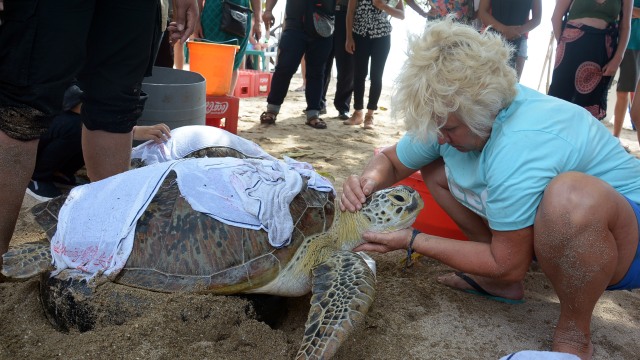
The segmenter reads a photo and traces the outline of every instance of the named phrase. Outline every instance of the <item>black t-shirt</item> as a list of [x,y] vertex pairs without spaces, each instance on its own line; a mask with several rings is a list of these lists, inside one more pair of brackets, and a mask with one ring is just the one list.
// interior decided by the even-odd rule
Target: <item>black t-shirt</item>
[[514,26],[523,25],[528,20],[532,5],[532,0],[491,0],[491,13],[494,18],[501,23],[508,26]]
[[336,0],[288,0],[285,9],[285,29],[291,28],[304,29],[303,22],[305,15],[308,11],[312,11],[312,9],[318,9],[323,13],[329,15],[333,15],[335,8]]
[[306,2],[312,0],[288,0],[285,9],[285,29],[294,28],[299,29],[303,29],[303,18],[304,18]]

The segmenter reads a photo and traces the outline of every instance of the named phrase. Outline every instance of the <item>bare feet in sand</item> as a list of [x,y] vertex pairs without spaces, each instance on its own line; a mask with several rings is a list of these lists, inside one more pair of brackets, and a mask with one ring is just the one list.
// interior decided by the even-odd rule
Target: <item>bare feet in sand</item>
[[480,295],[486,296],[495,300],[510,303],[514,301],[520,301],[524,296],[524,287],[522,282],[508,284],[488,278],[475,275],[471,275],[458,272],[454,272],[438,277],[437,281],[442,284],[452,288]]
[[561,317],[554,333],[552,350],[554,351],[574,354],[580,357],[581,360],[591,360],[593,355],[593,345],[591,341],[589,332],[585,333],[581,331],[570,323],[564,324]]

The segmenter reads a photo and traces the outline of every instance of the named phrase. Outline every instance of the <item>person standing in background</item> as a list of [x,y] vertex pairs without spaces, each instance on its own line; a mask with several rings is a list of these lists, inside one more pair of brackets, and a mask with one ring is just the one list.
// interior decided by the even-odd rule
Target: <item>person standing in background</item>
[[[403,0],[399,0],[394,6],[383,0],[349,0],[346,24],[346,41],[345,48],[348,53],[355,55],[354,102],[354,112],[350,119],[343,121],[344,125],[359,125],[363,123],[364,129],[373,129],[374,125],[373,113],[377,108],[377,103],[380,97],[382,89],[382,78],[391,43],[391,36],[392,27],[389,20],[389,16],[404,20],[404,5]],[[367,107],[367,114],[363,115],[365,84],[367,73],[370,78],[370,86]],[[369,72],[369,59],[371,59],[371,69]]]
[[430,9],[427,14],[427,19],[431,20],[442,19],[452,13],[455,17],[456,21],[469,25],[473,25],[474,20],[476,16],[474,0],[429,0]]
[[[612,78],[620,66],[629,38],[633,5],[633,0],[558,0],[551,19],[554,33],[557,43],[555,66],[548,94],[584,107],[595,117],[600,120],[606,118],[607,95]],[[566,22],[562,21],[566,14]]]
[[[4,254],[9,246],[26,189],[32,175],[40,136],[47,131],[52,120],[61,110],[64,92],[76,77],[84,90],[82,114],[82,148],[89,178],[95,182],[129,169],[133,126],[142,113],[144,103],[140,101],[142,78],[150,71],[159,37],[162,31],[160,4],[158,0],[142,0],[133,2],[124,0],[97,1],[79,0],[62,2],[52,0],[0,1],[0,175],[0,255]],[[175,20],[171,25],[171,39],[185,41],[193,31],[199,15],[195,0],[173,0]]]
[[327,61],[325,68],[325,78],[323,92],[323,104],[326,109],[326,95],[330,82],[334,59],[335,59],[337,74],[337,81],[333,104],[338,112],[338,117],[341,121],[349,119],[349,115],[353,91],[354,71],[354,56],[345,50],[346,36],[346,24],[348,0],[336,0],[335,15],[335,25],[332,50]]
[[[63,103],[63,112],[53,118],[52,123],[47,132],[40,137],[36,158],[34,171],[26,191],[28,195],[41,202],[49,200],[63,194],[59,187],[71,187],[82,184],[75,175],[85,164],[82,153],[81,137],[82,131],[82,120],[80,115],[82,106],[81,99],[83,92],[75,83],[65,91]],[[165,124],[160,123],[152,126],[134,126],[132,132],[133,140],[140,141],[153,140],[158,143],[166,141],[170,136],[170,128]]]
[[[278,58],[272,79],[270,92],[267,97],[267,109],[260,115],[260,123],[264,125],[275,125],[280,108],[287,94],[291,79],[297,70],[303,56],[305,56],[306,69],[305,76],[306,82],[305,95],[307,106],[305,110],[306,118],[305,124],[316,129],[327,129],[327,124],[319,117],[322,107],[322,99],[325,65],[333,44],[333,34],[326,33],[320,34],[315,30],[310,30],[314,26],[308,13],[315,10],[312,3],[295,0],[288,0],[285,9],[284,29],[278,47]],[[272,12],[278,0],[267,0],[263,14],[263,19],[267,33],[276,22]],[[335,2],[330,0],[319,4],[327,15],[333,15]],[[322,27],[324,32],[330,27],[327,22]],[[328,21],[328,17],[318,21]]]
[[[201,20],[196,27],[193,35],[197,38],[201,38],[215,42],[227,42],[235,40],[236,44],[230,43],[239,46],[234,58],[232,78],[228,95],[233,95],[238,77],[238,69],[242,63],[250,34],[253,33],[256,39],[260,39],[262,32],[261,28],[262,20],[262,7],[261,0],[226,0],[233,4],[248,8],[251,2],[252,16],[248,16],[248,20],[244,37],[240,37],[222,30],[220,26],[222,19],[223,5],[223,1],[217,0],[198,0],[198,4],[201,11]],[[218,65],[215,60],[211,62],[210,66],[214,67]],[[253,16],[253,21],[250,20]]]
[[640,0],[634,0],[631,23],[631,27],[628,45],[625,51],[623,59],[620,65],[616,93],[616,101],[614,110],[613,133],[614,137],[619,137],[626,113],[628,112],[630,94],[636,92],[638,80],[640,79]]
[[480,0],[477,15],[486,27],[491,26],[491,29],[501,34],[516,51],[515,51],[510,59],[510,65],[516,69],[517,76],[519,81],[521,77],[527,56],[527,34],[541,23],[542,9],[542,0]]

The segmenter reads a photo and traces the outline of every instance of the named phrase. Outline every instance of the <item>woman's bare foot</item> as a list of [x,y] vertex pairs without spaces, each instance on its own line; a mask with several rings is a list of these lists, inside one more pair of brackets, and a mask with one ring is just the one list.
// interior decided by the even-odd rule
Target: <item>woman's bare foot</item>
[[474,283],[491,296],[512,300],[521,300],[524,296],[524,287],[522,282],[514,283],[507,283],[501,282],[485,277],[454,272],[438,277],[437,281],[442,284],[458,290],[473,292],[477,292],[480,290],[471,284]]
[[554,332],[552,350],[554,351],[574,354],[582,360],[591,360],[593,353],[593,345],[590,339],[590,331],[588,328],[586,334],[575,326],[575,323],[565,323],[568,321],[563,321],[562,315]]
[[356,110],[348,120],[344,120],[343,123],[345,125],[359,125],[363,123],[364,119],[364,118],[362,110]]

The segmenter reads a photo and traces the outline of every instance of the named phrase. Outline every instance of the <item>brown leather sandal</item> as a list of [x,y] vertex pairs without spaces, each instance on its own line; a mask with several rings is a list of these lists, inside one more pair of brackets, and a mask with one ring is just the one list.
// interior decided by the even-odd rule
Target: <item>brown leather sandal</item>
[[327,127],[326,123],[320,118],[318,117],[314,117],[307,120],[305,124],[316,129],[326,129]]
[[262,124],[271,125],[275,125],[277,117],[277,114],[272,113],[268,112],[263,112],[260,116],[260,123]]

